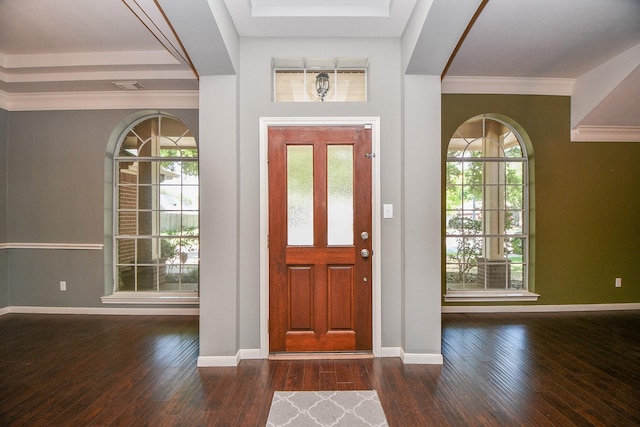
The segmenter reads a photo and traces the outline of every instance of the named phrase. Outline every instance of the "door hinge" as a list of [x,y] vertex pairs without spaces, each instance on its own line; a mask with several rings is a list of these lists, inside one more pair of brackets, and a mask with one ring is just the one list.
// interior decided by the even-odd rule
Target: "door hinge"
[[366,157],[370,159],[375,158],[376,156],[376,154],[374,153],[366,153],[365,156]]

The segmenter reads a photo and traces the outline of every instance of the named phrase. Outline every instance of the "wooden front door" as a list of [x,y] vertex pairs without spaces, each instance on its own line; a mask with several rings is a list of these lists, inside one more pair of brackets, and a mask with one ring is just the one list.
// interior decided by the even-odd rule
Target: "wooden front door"
[[372,220],[371,177],[371,130],[361,126],[308,126],[300,127],[269,127],[268,136],[269,204],[269,352],[372,351],[372,290],[371,231]]

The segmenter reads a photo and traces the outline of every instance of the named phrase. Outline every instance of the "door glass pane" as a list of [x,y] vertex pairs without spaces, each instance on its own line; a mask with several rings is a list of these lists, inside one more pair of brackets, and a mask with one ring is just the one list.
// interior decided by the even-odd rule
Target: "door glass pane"
[[288,245],[313,245],[314,240],[313,229],[313,146],[309,145],[287,145],[287,201],[288,235]]
[[353,245],[353,190],[353,147],[350,145],[331,145],[327,147],[327,199],[328,233],[327,237],[328,245]]

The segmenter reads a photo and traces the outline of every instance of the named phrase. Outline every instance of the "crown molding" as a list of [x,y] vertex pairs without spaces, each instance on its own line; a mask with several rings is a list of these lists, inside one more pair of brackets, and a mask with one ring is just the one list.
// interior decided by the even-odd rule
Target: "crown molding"
[[591,142],[595,141],[600,142],[640,142],[640,126],[579,126],[575,129],[571,130],[571,142]]
[[165,50],[158,50],[154,51],[94,52],[60,53],[8,55],[0,52],[0,67],[7,69],[40,69],[97,66],[129,66],[152,65],[156,66],[177,65],[181,64],[175,57]]
[[161,108],[184,109],[199,109],[199,94],[198,90],[166,91],[141,91],[116,91],[66,92],[36,93],[25,93],[13,94],[0,91],[0,108],[10,111],[39,111],[62,110],[89,110],[112,109],[154,109]]
[[576,79],[562,78],[524,78],[502,77],[474,77],[450,76],[444,78],[442,82],[441,90],[443,94],[506,94],[539,95],[571,96],[573,84]]

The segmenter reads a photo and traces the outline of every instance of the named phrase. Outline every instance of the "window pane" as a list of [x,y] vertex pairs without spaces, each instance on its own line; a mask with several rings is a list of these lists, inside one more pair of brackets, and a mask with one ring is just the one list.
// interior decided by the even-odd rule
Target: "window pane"
[[511,235],[514,234],[523,234],[524,230],[524,212],[522,211],[511,210],[506,212],[506,217],[505,234]]
[[505,241],[505,252],[508,258],[509,259],[514,262],[524,262],[525,258],[526,240],[525,238],[517,237],[508,237],[504,239]]
[[462,162],[463,172],[463,183],[469,185],[480,185],[484,184],[483,174],[484,166],[484,162]]
[[135,239],[117,239],[118,260],[118,264],[135,264]]
[[137,282],[136,291],[156,291],[158,282],[158,266],[137,266]]
[[481,208],[483,205],[484,187],[477,185],[465,185],[462,190],[462,203],[465,210],[475,210]]
[[117,291],[135,291],[135,282],[136,270],[134,266],[119,266],[117,269],[117,276],[118,280],[117,285]]
[[[293,70],[274,70],[274,101],[279,102],[362,102],[367,100],[367,81],[365,69],[328,69],[324,70],[316,69],[297,69]],[[320,97],[316,85],[316,79],[320,73],[325,73],[328,77],[328,87],[323,101]]]
[[353,146],[349,145],[330,145],[327,149],[327,187],[328,245],[353,245],[353,189]]
[[287,148],[287,207],[288,229],[288,245],[313,245],[314,240],[313,227],[313,146],[309,145],[289,145]]
[[118,225],[117,234],[121,235],[125,235],[132,236],[137,234],[137,222],[136,220],[137,216],[135,211],[128,211],[122,212],[122,211],[118,213]]
[[275,71],[275,102],[304,102],[306,99],[304,86],[305,79],[305,75],[304,71]]
[[506,184],[518,184],[523,185],[523,177],[524,175],[523,170],[524,164],[521,162],[507,162],[506,165]]
[[520,263],[516,263],[512,262],[510,265],[510,270],[509,289],[524,289],[524,283],[525,283],[524,279],[526,276],[526,265]]
[[[336,90],[335,85],[335,76],[332,70],[315,70],[313,71],[307,71],[306,84],[305,88],[307,101],[322,102],[329,102],[335,100],[335,94]],[[316,80],[323,72],[328,78],[328,86],[323,99],[321,99],[321,92],[318,91],[316,85]]]

